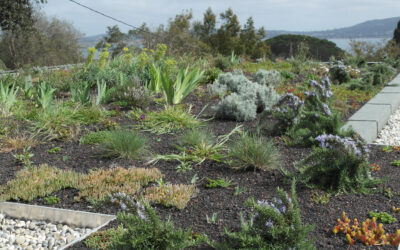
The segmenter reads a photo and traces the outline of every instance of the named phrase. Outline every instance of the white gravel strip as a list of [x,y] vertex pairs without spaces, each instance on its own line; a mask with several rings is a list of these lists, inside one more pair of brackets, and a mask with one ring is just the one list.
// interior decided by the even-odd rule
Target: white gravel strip
[[400,146],[400,109],[398,109],[389,119],[388,123],[387,124],[380,132],[377,139],[376,139],[374,143],[378,144],[396,146]]
[[54,250],[59,249],[78,238],[86,234],[91,232],[91,229],[85,228],[72,228],[67,225],[61,224],[54,224],[43,221],[37,221],[21,220],[9,218],[2,214],[0,214],[0,249],[15,250],[20,250],[24,249],[29,250]]

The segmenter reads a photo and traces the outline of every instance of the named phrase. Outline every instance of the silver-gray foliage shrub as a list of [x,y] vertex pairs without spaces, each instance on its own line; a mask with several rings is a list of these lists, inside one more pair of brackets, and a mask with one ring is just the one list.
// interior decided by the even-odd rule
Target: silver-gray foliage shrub
[[233,93],[221,100],[215,108],[216,112],[216,117],[223,119],[231,119],[239,121],[247,121],[255,119],[257,112],[257,108],[256,104],[253,100],[237,94]]
[[275,70],[271,70],[269,71],[261,69],[257,71],[254,76],[254,79],[258,84],[268,86],[275,88],[280,82],[281,80],[281,76],[279,72]]
[[261,110],[267,107],[271,107],[278,101],[279,97],[272,85],[262,85],[256,82],[252,82],[243,75],[242,71],[238,70],[231,73],[221,74],[218,79],[210,88],[212,93],[216,95],[223,96],[229,91],[233,93],[232,94],[224,98],[218,105],[213,108],[216,110],[216,117],[224,119],[233,119],[239,121],[248,121],[256,118],[257,110]]

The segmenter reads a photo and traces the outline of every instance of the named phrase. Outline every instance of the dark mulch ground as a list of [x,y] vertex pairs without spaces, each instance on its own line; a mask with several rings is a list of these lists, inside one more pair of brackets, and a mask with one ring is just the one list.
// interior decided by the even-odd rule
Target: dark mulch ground
[[[153,166],[159,168],[165,176],[165,182],[189,184],[192,177],[196,174],[198,178],[198,192],[183,211],[173,208],[156,207],[157,212],[164,218],[170,215],[176,226],[186,228],[190,227],[197,233],[205,233],[213,240],[224,240],[224,226],[230,230],[238,230],[240,225],[240,213],[245,211],[244,202],[251,197],[258,199],[269,199],[276,196],[276,188],[281,187],[289,191],[289,185],[284,183],[282,174],[278,171],[269,172],[239,171],[233,171],[223,164],[210,161],[206,161],[191,171],[183,172],[177,172],[174,163],[162,161]],[[310,201],[311,190],[300,185],[296,188],[301,209],[303,222],[314,224],[316,227],[312,236],[316,239],[315,244],[318,249],[345,249],[349,248],[343,235],[336,236],[331,232],[337,220],[345,210],[351,219],[365,220],[370,210],[385,211],[400,219],[398,215],[391,213],[391,206],[400,206],[400,199],[398,193],[400,189],[400,169],[389,164],[396,159],[400,159],[400,152],[396,151],[389,153],[382,152],[381,147],[372,145],[370,162],[381,165],[381,171],[373,174],[377,177],[390,176],[390,180],[379,188],[390,188],[394,195],[390,199],[380,191],[373,195],[345,194],[332,197],[329,203],[324,205],[317,205]],[[44,163],[64,169],[72,169],[76,171],[85,173],[94,168],[108,168],[112,165],[144,167],[148,167],[144,161],[130,161],[118,159],[108,160],[100,159],[95,156],[96,149],[91,146],[81,145],[77,142],[51,142],[38,145],[32,148],[34,155],[32,159],[36,165]],[[77,195],[77,190],[68,189],[54,193],[62,200],[53,207],[104,213],[116,214],[118,209],[111,206],[94,207],[86,202],[74,202],[73,197]],[[312,151],[308,148],[302,148],[288,147],[275,138],[280,152],[283,166],[289,168],[297,161],[305,157]],[[162,154],[176,152],[173,145],[176,140],[176,135],[167,135],[157,136],[146,133],[151,143],[151,148],[154,153]],[[15,173],[23,167],[16,165],[12,153],[0,153],[0,184],[2,185],[14,177]],[[245,191],[238,195],[234,195],[234,187],[214,189],[205,189],[204,184],[205,177],[214,178],[228,178],[237,185],[245,187]],[[217,135],[228,133],[236,126],[236,122],[213,120],[206,124]],[[185,102],[193,104],[193,112],[198,112],[202,109],[204,100],[198,99],[194,94]],[[210,216],[217,211],[220,221],[216,224],[207,224],[206,215]],[[55,154],[48,154],[47,150],[56,146],[62,147],[62,152]],[[391,225],[384,225],[388,232],[394,232],[398,226],[398,222]],[[32,204],[45,205],[42,197],[30,202]],[[72,249],[85,249],[84,243],[79,243]],[[205,116],[211,114],[213,110],[209,107],[204,111]],[[127,125],[131,122],[125,118],[120,118],[121,123]],[[352,248],[357,249],[368,248],[358,243]],[[247,129],[254,126],[255,122],[243,124]],[[216,100],[207,100],[210,105]],[[116,226],[116,221],[110,225]]]

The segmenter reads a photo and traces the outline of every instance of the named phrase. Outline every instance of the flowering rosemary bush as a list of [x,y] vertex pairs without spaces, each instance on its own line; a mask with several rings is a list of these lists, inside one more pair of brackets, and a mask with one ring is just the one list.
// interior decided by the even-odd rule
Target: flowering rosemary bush
[[362,138],[355,134],[351,137],[343,138],[337,135],[330,135],[324,134],[314,138],[320,143],[320,147],[315,147],[313,152],[306,158],[295,164],[298,173],[289,173],[285,170],[283,171],[290,176],[296,176],[296,179],[309,186],[329,191],[338,192],[359,192],[366,193],[370,192],[372,187],[382,182],[382,180],[372,178],[370,174],[370,165],[368,162],[368,147]]
[[[270,132],[283,134],[286,133],[292,140],[292,144],[308,146],[316,143],[315,138],[317,135],[325,133],[338,134],[346,135],[348,133],[340,131],[341,125],[340,118],[338,113],[333,113],[330,109],[329,104],[329,100],[332,96],[331,85],[328,78],[324,78],[320,83],[314,80],[311,80],[306,89],[305,94],[305,100],[303,101],[299,98],[291,93],[282,96],[273,109],[266,109],[260,120],[259,126]],[[276,120],[275,124],[267,126],[265,121],[268,116],[272,116],[272,118]]]
[[332,78],[334,82],[336,82],[339,84],[346,83],[344,82],[349,82],[351,78],[349,73],[345,65],[340,60],[338,61],[332,65],[329,71]]
[[140,214],[118,213],[118,221],[122,224],[124,231],[114,239],[111,249],[184,249],[190,247],[194,247],[206,243],[208,239],[204,236],[195,234],[189,229],[185,231],[181,229],[176,229],[170,219],[162,222],[152,207],[148,204],[143,202],[143,210],[137,210],[143,212]]
[[308,239],[309,233],[313,230],[313,226],[309,225],[302,225],[300,212],[296,198],[295,183],[293,180],[291,188],[291,197],[281,189],[277,188],[279,198],[275,198],[270,202],[263,200],[256,201],[252,198],[247,201],[246,205],[255,211],[252,217],[247,221],[241,216],[241,231],[237,232],[229,232],[225,229],[228,240],[220,249],[316,249],[313,245],[313,240]]

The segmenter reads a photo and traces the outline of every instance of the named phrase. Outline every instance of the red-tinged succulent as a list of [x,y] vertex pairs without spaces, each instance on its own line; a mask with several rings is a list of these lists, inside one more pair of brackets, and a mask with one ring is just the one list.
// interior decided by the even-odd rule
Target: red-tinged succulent
[[372,220],[368,219],[361,223],[361,227],[360,227],[357,219],[354,219],[352,225],[350,224],[350,220],[343,211],[342,219],[338,218],[338,225],[334,226],[333,232],[336,234],[340,232],[345,233],[348,244],[353,245],[356,239],[357,240],[369,246],[376,245],[387,245],[398,246],[400,242],[400,229],[394,234],[385,233],[385,231],[382,224],[377,224],[375,216]]
[[372,163],[370,166],[370,171],[372,172],[376,172],[381,170],[381,169],[380,165],[376,164],[377,163]]

